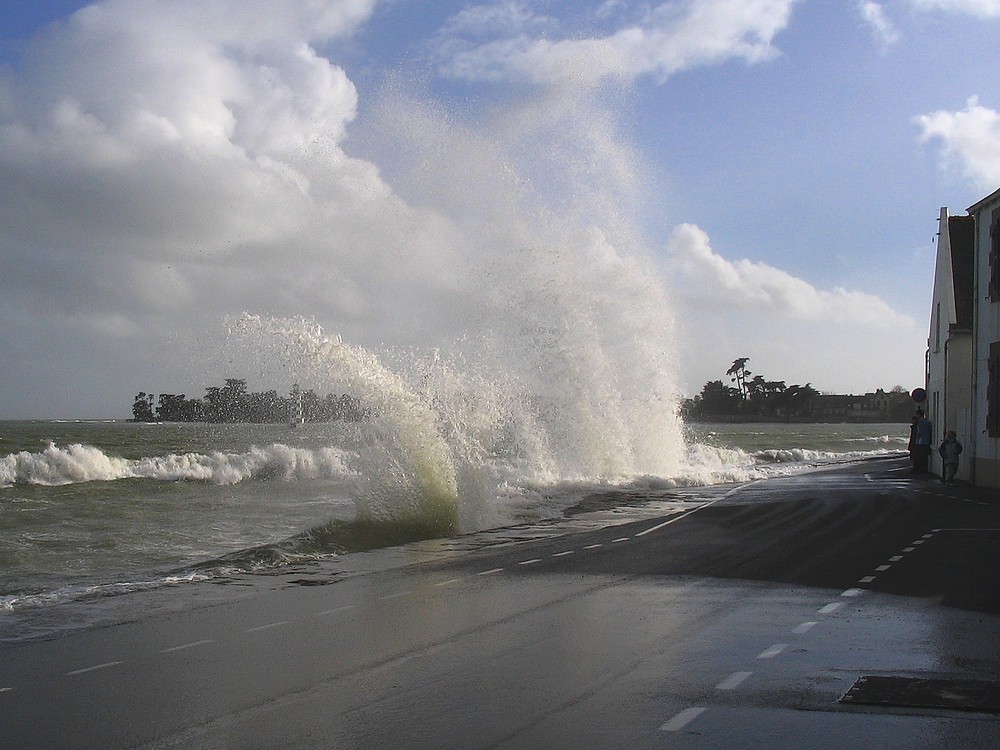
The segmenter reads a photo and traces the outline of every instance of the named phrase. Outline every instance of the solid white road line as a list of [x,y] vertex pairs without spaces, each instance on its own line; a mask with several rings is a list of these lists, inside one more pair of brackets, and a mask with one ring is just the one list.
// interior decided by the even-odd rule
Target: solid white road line
[[667,732],[679,732],[708,709],[701,707],[692,707],[684,710],[679,713],[660,727],[661,730]]
[[112,661],[85,668],[75,670],[65,673],[65,676],[71,676],[78,675],[119,665],[123,663],[122,661]]

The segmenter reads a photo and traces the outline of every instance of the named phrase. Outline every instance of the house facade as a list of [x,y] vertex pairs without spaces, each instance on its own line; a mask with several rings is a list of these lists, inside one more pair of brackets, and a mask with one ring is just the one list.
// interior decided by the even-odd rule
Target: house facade
[[[955,430],[965,448],[957,477],[981,486],[1000,487],[1000,189],[969,208],[967,216],[950,216],[946,208],[941,210],[926,364],[927,415],[932,421],[936,443],[942,438],[945,430]],[[934,451],[932,467],[940,472],[940,459]]]
[[[940,210],[934,283],[928,340],[926,384],[927,400],[923,407],[933,426],[935,439],[943,436],[945,430],[955,430],[962,445],[970,443],[972,435],[974,276],[975,223],[973,216],[950,216],[947,207]],[[971,477],[971,460],[961,461],[957,478],[968,481]],[[940,474],[940,457],[932,450],[931,468]]]
[[1000,487],[1000,189],[968,209],[975,222],[975,307],[973,349],[973,434],[969,442],[973,443],[972,481],[981,486]]

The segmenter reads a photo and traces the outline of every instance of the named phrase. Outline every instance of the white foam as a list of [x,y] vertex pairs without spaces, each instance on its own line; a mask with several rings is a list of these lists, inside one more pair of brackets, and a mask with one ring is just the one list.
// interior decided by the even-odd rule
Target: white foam
[[37,453],[23,451],[0,458],[0,485],[24,484],[57,486],[96,481],[111,481],[136,478],[165,481],[198,481],[221,485],[234,484],[250,479],[272,479],[293,480],[348,477],[354,474],[347,466],[345,452],[333,447],[314,450],[291,447],[278,443],[262,448],[254,447],[243,453],[224,452],[173,454],[132,460],[108,455],[97,447],[75,443],[61,448],[50,442],[46,449]]

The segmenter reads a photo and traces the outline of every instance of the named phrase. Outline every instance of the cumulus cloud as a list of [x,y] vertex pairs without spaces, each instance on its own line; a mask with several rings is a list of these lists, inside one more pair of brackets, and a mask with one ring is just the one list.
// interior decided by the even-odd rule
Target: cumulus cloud
[[721,307],[767,314],[797,320],[885,329],[901,326],[913,327],[913,320],[897,312],[877,296],[842,289],[820,290],[805,281],[764,263],[756,263],[745,259],[733,262],[715,253],[706,232],[694,225],[683,224],[675,228],[668,242],[668,251],[673,275],[684,280],[679,288],[687,297]]
[[971,180],[979,189],[993,191],[1000,183],[1000,112],[980,105],[977,97],[970,97],[965,109],[955,112],[941,110],[916,118],[921,129],[920,142],[941,141],[943,165]]
[[667,245],[667,267],[675,300],[678,336],[685,360],[691,363],[685,383],[688,394],[696,394],[704,382],[723,378],[727,367],[736,356],[750,356],[755,373],[790,384],[810,382],[821,391],[864,393],[880,386],[888,389],[900,383],[883,382],[885,362],[892,362],[910,378],[903,386],[914,387],[922,382],[920,362],[911,355],[926,345],[926,331],[875,295],[838,288],[822,290],[775,267],[746,260],[730,261],[714,251],[707,233],[696,225],[684,224],[674,228]]
[[[577,31],[560,33],[553,21],[531,15],[528,4],[511,2],[477,7],[473,12],[477,20],[496,18],[503,22],[494,25],[476,24],[476,35],[461,33],[469,23],[453,23],[441,41],[442,70],[451,76],[473,80],[513,80],[538,84],[563,83],[590,86],[610,80],[628,80],[647,75],[663,81],[677,72],[698,66],[719,64],[735,58],[752,64],[773,58],[777,53],[772,40],[788,25],[794,0],[685,0],[658,4],[632,22],[618,21],[618,26],[598,35],[587,36]],[[595,22],[620,18],[620,5],[604,2],[590,20]],[[546,35],[537,33],[544,26]]]
[[918,10],[931,11],[940,10],[948,12],[963,13],[985,18],[996,17],[1000,16],[1000,0],[909,0]]
[[[447,346],[467,338],[510,337],[503,364],[539,357],[524,366],[526,373],[592,372],[600,349],[609,371],[621,361],[668,382],[669,316],[659,283],[635,258],[642,252],[615,198],[635,180],[628,152],[615,140],[613,124],[587,99],[555,91],[468,128],[391,86],[368,102],[366,122],[358,122],[359,92],[337,60],[341,42],[369,18],[374,0],[270,1],[102,0],[32,39],[22,60],[0,73],[0,345],[0,411],[5,416],[77,416],[82,403],[97,404],[97,415],[113,414],[137,390],[199,389],[231,373],[231,360],[211,359],[223,336],[221,320],[241,312],[311,317],[352,343],[375,348]],[[497,16],[471,9],[453,24],[469,35],[484,27],[535,34],[544,21],[510,3]],[[649,388],[649,377],[636,377],[639,390]],[[632,350],[648,340],[647,353]]]
[[892,22],[887,16],[882,4],[869,0],[863,0],[857,4],[864,21],[869,27],[882,47],[886,48],[899,41],[899,33]]

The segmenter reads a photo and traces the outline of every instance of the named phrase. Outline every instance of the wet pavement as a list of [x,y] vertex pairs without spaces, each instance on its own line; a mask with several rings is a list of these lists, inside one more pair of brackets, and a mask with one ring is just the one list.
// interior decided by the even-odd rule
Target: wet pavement
[[539,524],[352,556],[271,576],[245,576],[226,586],[207,584],[117,597],[101,618],[91,611],[78,627],[51,625],[58,637],[0,643],[0,748],[444,748],[994,748],[1000,745],[1000,584],[1000,502],[996,492],[911,477],[902,461],[890,458],[745,485],[661,492],[621,507],[605,496],[564,522]]

